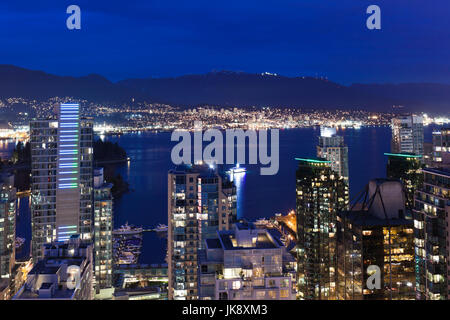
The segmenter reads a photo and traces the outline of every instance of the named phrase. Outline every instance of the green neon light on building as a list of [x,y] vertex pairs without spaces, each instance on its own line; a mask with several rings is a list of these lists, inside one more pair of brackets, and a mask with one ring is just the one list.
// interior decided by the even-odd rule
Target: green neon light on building
[[384,153],[385,156],[393,156],[397,157],[414,158],[422,158],[422,155],[405,154],[393,153]]
[[331,161],[323,160],[313,159],[299,158],[295,158],[295,160],[299,161],[303,161],[313,163],[331,163]]

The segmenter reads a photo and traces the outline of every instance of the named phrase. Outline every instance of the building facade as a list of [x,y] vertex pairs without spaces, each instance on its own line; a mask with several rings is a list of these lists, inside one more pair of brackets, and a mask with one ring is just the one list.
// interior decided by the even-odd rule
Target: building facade
[[434,131],[432,134],[433,144],[432,157],[433,163],[433,167],[450,167],[450,128],[444,128],[438,131]]
[[331,161],[331,167],[333,171],[342,176],[348,185],[349,183],[348,151],[348,146],[345,145],[344,141],[344,137],[336,135],[336,128],[331,128],[321,127],[321,134],[319,138],[319,143],[317,147],[317,157],[321,158],[325,158],[326,160]]
[[103,168],[96,168],[94,171],[94,251],[95,273],[95,280],[97,292],[102,289],[112,288],[113,272],[113,209],[112,184],[104,181]]
[[[339,300],[415,300],[414,237],[413,220],[406,217],[405,196],[402,184],[395,180],[378,179],[371,181],[367,187],[363,197],[365,201],[354,206],[351,211],[343,211],[338,213],[337,224],[337,292]],[[378,287],[368,286],[373,283],[369,278],[376,275],[380,281]]]
[[406,153],[420,155],[424,155],[424,140],[423,117],[415,115],[402,115],[392,119],[392,129],[391,152],[394,153]]
[[41,245],[57,240],[65,241],[73,234],[79,234],[83,240],[92,239],[93,185],[93,125],[92,121],[80,119],[79,104],[61,104],[57,111],[57,118],[31,121],[30,126],[30,138],[32,158],[31,179],[32,241],[32,255],[35,260],[41,258]]
[[217,237],[217,230],[228,230],[236,218],[236,190],[235,185],[216,171],[205,165],[196,165],[192,166],[185,166],[169,171],[168,178],[168,254],[167,258],[169,274],[169,299],[198,299],[198,250],[204,248],[206,239]]
[[299,165],[296,175],[297,185],[296,189],[297,205],[297,229],[298,281],[298,294],[300,299],[315,300],[323,300],[336,299],[336,222],[337,212],[346,209],[349,203],[348,196],[348,188],[344,178],[335,173],[331,168],[331,162],[322,158],[309,159],[297,158]]
[[[16,224],[16,190],[14,187],[14,176],[7,174],[0,174],[0,280],[3,280],[3,284],[11,285],[14,278],[15,254]],[[3,292],[9,292],[9,288],[5,288]]]
[[257,229],[252,223],[240,222],[234,225],[232,230],[218,231],[218,239],[206,239],[206,249],[200,253],[200,287],[199,291],[202,299],[227,300],[296,300],[296,281],[295,260],[293,256],[288,253],[282,242],[265,229]]
[[450,264],[449,260],[450,248],[449,244],[450,188],[450,173],[449,169],[425,168],[423,171],[423,187],[419,189],[416,193],[413,212],[414,216],[415,247],[416,259],[416,277],[417,299],[424,300],[447,300],[449,297],[449,274]]

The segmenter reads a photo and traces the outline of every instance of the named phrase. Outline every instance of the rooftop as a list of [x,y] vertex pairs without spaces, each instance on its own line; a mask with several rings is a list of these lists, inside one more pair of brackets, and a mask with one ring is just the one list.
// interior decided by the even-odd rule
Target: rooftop
[[72,265],[81,266],[83,262],[86,259],[83,257],[79,257],[77,258],[67,259],[65,258],[45,259],[38,262],[33,268],[30,272],[29,274],[54,274],[60,269],[62,265],[68,265],[68,266]]
[[247,241],[245,246],[244,244],[238,242],[236,235],[234,231],[223,231],[219,232],[219,236],[222,246],[223,250],[231,250],[254,249],[274,249],[278,247],[269,236],[266,231],[262,231],[256,230],[257,232],[253,235],[251,235],[252,239],[252,245],[248,245]]

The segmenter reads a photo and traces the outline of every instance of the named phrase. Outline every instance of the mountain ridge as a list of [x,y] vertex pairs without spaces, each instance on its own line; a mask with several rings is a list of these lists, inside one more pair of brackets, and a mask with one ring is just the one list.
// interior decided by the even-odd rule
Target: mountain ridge
[[187,107],[207,105],[246,107],[251,106],[262,107],[266,106],[329,109],[364,109],[370,111],[390,111],[394,105],[403,105],[407,111],[450,112],[450,85],[438,83],[381,83],[344,85],[323,78],[303,77],[289,77],[280,75],[258,74],[230,71],[216,71],[203,74],[194,74],[163,78],[143,78],[129,79],[113,82],[98,74],[91,74],[80,77],[54,75],[43,71],[31,70],[11,65],[0,65],[0,98],[19,97],[41,100],[56,96],[66,96],[104,103],[128,103],[133,98],[137,101],[155,102]]

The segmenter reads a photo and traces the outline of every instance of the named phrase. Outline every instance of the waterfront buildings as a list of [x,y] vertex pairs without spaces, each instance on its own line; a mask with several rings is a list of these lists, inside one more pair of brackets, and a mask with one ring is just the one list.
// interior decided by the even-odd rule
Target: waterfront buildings
[[57,116],[50,119],[30,121],[30,138],[32,158],[31,181],[32,237],[32,256],[37,261],[41,257],[41,245],[57,240],[62,241],[67,240],[72,234],[79,234],[83,240],[92,239],[93,183],[92,173],[93,169],[93,123],[88,120],[80,120],[79,104],[61,104],[57,111]]
[[300,299],[317,300],[323,300],[336,299],[336,215],[338,211],[343,210],[348,207],[348,187],[343,177],[334,172],[331,167],[331,162],[322,158],[297,158],[299,165],[296,175],[297,226],[298,283],[298,294]]
[[392,119],[392,129],[391,152],[394,153],[407,153],[419,155],[423,155],[424,151],[424,147],[423,146],[424,140],[423,117],[415,115],[402,115]]
[[414,220],[416,264],[416,277],[417,299],[426,300],[445,300],[449,299],[449,285],[450,267],[449,260],[450,248],[449,243],[450,239],[449,234],[450,196],[450,172],[449,168],[425,168],[423,171],[423,186],[416,193],[413,212]]
[[79,235],[71,235],[69,239],[64,242],[53,242],[42,246],[42,258],[33,268],[29,273],[25,284],[12,299],[16,300],[48,300],[52,299],[59,300],[89,300],[93,298],[93,261],[92,244],[81,241]]
[[198,299],[199,295],[198,288],[198,250],[205,248],[205,239],[217,238],[217,230],[228,230],[236,219],[236,189],[233,183],[213,169],[206,165],[186,165],[169,171],[168,178],[168,251],[167,258],[169,274],[169,299]]
[[14,277],[13,271],[15,264],[15,250],[16,228],[16,190],[14,187],[14,176],[6,173],[0,173],[0,280],[5,288],[1,289],[0,290],[5,293],[0,295],[7,299],[9,292],[9,288],[13,281]]
[[317,156],[320,158],[324,158],[329,161],[331,161],[331,167],[333,171],[342,176],[348,185],[349,183],[348,153],[348,146],[345,145],[344,141],[344,137],[337,135],[335,128],[320,127],[319,143],[317,147]]
[[94,249],[95,275],[96,291],[98,292],[102,289],[112,288],[113,266],[113,199],[111,191],[112,185],[111,183],[106,183],[104,179],[103,168],[96,168],[94,171]]
[[415,191],[422,186],[422,182],[423,178],[422,169],[423,166],[422,161],[422,156],[413,154],[401,154],[385,153],[386,156],[388,156],[387,173],[387,178],[392,179],[396,179],[402,182],[404,186],[406,193],[406,206],[409,210],[413,208],[414,196]]
[[287,251],[281,241],[268,230],[255,228],[254,224],[243,222],[237,222],[231,230],[225,230],[217,231],[218,235],[217,239],[206,239],[206,249],[199,251],[200,279],[199,295],[201,299],[228,300],[294,300],[296,296],[296,282],[295,259]]
[[[414,286],[415,280],[414,257],[414,242],[413,219],[406,219],[405,196],[402,184],[398,180],[377,179],[369,182],[361,196],[364,202],[355,204],[350,211],[343,211],[338,213],[337,222],[337,292],[339,300],[415,300]],[[379,288],[369,286],[371,276],[379,277],[380,283]],[[375,271],[370,269],[375,267]]]

